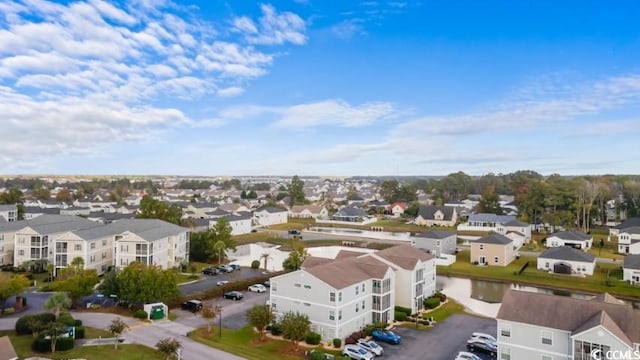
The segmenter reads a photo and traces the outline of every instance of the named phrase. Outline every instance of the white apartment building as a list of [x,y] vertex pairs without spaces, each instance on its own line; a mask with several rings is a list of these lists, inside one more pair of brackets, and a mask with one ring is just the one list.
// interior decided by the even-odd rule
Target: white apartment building
[[435,292],[435,260],[433,256],[409,245],[400,245],[370,254],[345,251],[339,252],[335,259],[312,257],[306,258],[301,270],[288,273],[271,279],[270,302],[278,317],[289,311],[297,311],[308,315],[314,331],[320,334],[323,340],[345,337],[369,324],[378,322],[389,323],[393,321],[394,306],[403,306],[411,308],[415,312],[422,307],[422,300]]
[[18,220],[18,212],[17,205],[14,204],[10,205],[0,205],[0,223],[2,218],[3,219],[7,222],[13,222]]
[[533,359],[548,360],[593,360],[592,352],[599,349],[603,360],[614,357],[607,357],[607,351],[618,351],[624,353],[629,353],[640,349],[640,310],[635,310],[631,304],[626,304],[605,293],[589,300],[513,290],[508,290],[503,299],[497,318],[498,359],[505,360]]
[[54,238],[54,265],[56,270],[67,267],[75,257],[81,257],[84,261],[84,268],[96,270],[98,275],[104,274],[114,263],[114,242],[117,231],[112,224],[82,230],[70,231],[59,235]]
[[[228,223],[231,228],[231,235],[235,236],[250,233],[252,228],[252,217],[250,213],[244,213],[240,214],[228,214],[220,217],[227,219]],[[219,218],[213,220],[209,220],[209,228],[214,228],[216,225]]]

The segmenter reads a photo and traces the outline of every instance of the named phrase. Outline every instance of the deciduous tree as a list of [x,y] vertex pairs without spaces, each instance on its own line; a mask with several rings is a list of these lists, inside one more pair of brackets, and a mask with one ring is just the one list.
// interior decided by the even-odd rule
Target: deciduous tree
[[156,343],[156,348],[164,355],[166,360],[170,359],[182,346],[181,342],[174,338],[166,338],[161,340]]
[[114,335],[115,340],[114,345],[114,349],[117,350],[118,348],[119,339],[121,335],[128,327],[120,317],[113,319],[107,329],[110,333]]
[[164,270],[158,266],[154,265],[147,265],[140,262],[133,262],[118,273],[118,280],[120,291],[120,299],[131,304],[140,304],[156,302],[163,302],[174,298],[179,295],[179,290],[177,284],[177,276],[175,271],[171,269]]
[[30,281],[23,274],[13,275],[4,272],[0,272],[0,314],[4,313],[6,305],[6,302],[10,297],[15,296],[23,292],[30,285]]
[[298,346],[298,342],[303,340],[310,329],[310,322],[308,316],[304,314],[297,312],[285,312],[280,320],[280,324],[282,329],[283,337],[289,340],[294,344],[297,349]]
[[298,204],[305,204],[304,182],[296,174],[292,179],[289,188],[289,193],[290,201],[289,205],[292,206]]
[[249,323],[255,327],[259,332],[262,339],[264,338],[265,330],[266,326],[272,323],[275,319],[274,313],[269,305],[256,305],[249,311],[248,315]]
[[207,332],[211,334],[212,328],[212,326],[213,322],[218,315],[221,309],[217,306],[207,305],[202,308],[200,312],[200,316],[206,321],[207,325]]

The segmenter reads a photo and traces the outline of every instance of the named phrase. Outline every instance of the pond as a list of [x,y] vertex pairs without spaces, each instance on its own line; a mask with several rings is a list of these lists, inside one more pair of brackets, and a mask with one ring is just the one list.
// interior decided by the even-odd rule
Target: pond
[[[563,296],[568,296],[580,299],[591,299],[593,295],[586,294],[564,290],[558,290],[541,288],[534,286],[509,283],[442,276],[437,276],[436,283],[436,288],[448,296],[461,303],[471,311],[480,315],[491,317],[495,317],[498,311],[503,297],[507,290],[511,289]],[[634,307],[638,307],[639,303],[633,303]]]
[[394,232],[376,231],[347,228],[319,227],[311,227],[306,231],[311,232],[330,234],[366,238],[371,239],[392,240],[406,242],[412,241],[411,232]]

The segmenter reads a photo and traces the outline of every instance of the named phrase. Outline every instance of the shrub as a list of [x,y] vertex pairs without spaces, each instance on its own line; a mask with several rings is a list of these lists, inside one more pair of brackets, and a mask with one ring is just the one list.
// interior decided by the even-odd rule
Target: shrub
[[394,313],[394,317],[396,321],[406,321],[407,319],[407,315],[405,312],[399,311],[395,311]]
[[19,318],[16,322],[15,326],[15,330],[17,335],[23,335],[32,334],[34,329],[31,326],[32,319],[37,320],[43,325],[50,323],[55,321],[55,316],[50,313],[40,313],[42,314],[30,315],[25,315]]
[[334,338],[333,341],[333,346],[336,348],[340,348],[342,343],[341,339],[339,338]]
[[364,331],[357,331],[349,335],[345,340],[345,344],[354,344],[358,341],[357,340],[365,337],[365,335]]
[[75,329],[75,339],[81,339],[85,338],[85,328],[81,326],[76,326]]
[[272,335],[276,336],[280,336],[282,333],[282,329],[280,325],[280,324],[275,323],[271,325],[271,329],[270,330]]
[[59,322],[65,325],[70,326],[75,326],[75,320],[70,313],[64,313],[59,316],[58,321]]
[[251,263],[251,269],[259,269],[260,265],[260,261],[258,260],[253,260]]
[[419,323],[423,325],[431,325],[431,322],[428,320],[420,320]]
[[372,324],[368,325],[367,324],[363,330],[366,336],[371,336],[373,332],[376,328],[376,326]]
[[141,309],[137,310],[136,310],[134,314],[134,317],[140,319],[148,319],[148,315],[147,312]]
[[313,332],[309,332],[306,336],[305,338],[305,342],[310,345],[317,345],[320,343],[321,339],[321,335],[317,333]]
[[424,306],[428,309],[433,309],[439,306],[440,304],[440,298],[436,297],[435,298],[431,297],[433,298],[428,298],[424,300]]
[[325,353],[321,351],[312,351],[314,352],[310,352],[308,358],[310,360],[325,360]]
[[82,320],[76,319],[74,325],[74,326],[79,327],[83,326],[83,324]]
[[406,316],[410,316],[412,314],[412,310],[410,308],[399,306],[397,306],[393,309],[397,312],[402,312],[406,314]]
[[[40,337],[40,338],[34,340],[32,344],[32,349],[37,352],[44,353],[51,352],[51,340]],[[74,345],[74,339],[68,337],[63,338],[59,338],[56,343],[56,351],[67,351],[73,349]]]

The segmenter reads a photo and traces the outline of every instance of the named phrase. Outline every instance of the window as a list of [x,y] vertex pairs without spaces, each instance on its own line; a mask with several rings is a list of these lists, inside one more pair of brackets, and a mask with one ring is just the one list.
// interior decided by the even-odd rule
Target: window
[[106,246],[107,245],[107,241],[108,240],[104,239],[102,241],[102,246]]
[[360,286],[356,285],[355,290],[355,294],[358,295],[359,293],[359,287]]
[[271,282],[271,290],[273,291],[277,291],[277,282]]
[[95,242],[91,242],[90,245],[90,249],[95,249],[95,244],[96,246]]
[[484,244],[480,244],[479,247],[480,250],[484,250]]
[[77,251],[81,251],[82,249],[82,245],[80,244],[75,244],[74,246],[74,250]]
[[362,287],[362,291],[364,294],[365,290],[365,285],[363,282]]
[[19,250],[18,253],[19,256],[24,256],[24,250]]
[[362,304],[362,308],[364,311],[365,307],[365,302],[363,299]]
[[335,320],[335,312],[334,310],[330,310],[329,313],[329,320]]
[[511,360],[510,355],[510,349],[508,348],[502,348],[501,350],[500,359],[503,360]]
[[543,330],[542,332],[541,330],[541,343],[545,345],[552,345],[552,332]]
[[545,268],[548,269],[549,267],[549,262],[545,262]]
[[300,288],[301,286],[301,284],[297,283],[296,284],[295,282],[294,287]]
[[439,247],[441,246],[441,244],[440,240],[436,240],[436,246]]
[[355,305],[355,312],[357,313],[359,310],[359,305],[357,302]]
[[510,337],[511,329],[511,325],[509,324],[503,324],[500,331],[500,335],[503,337]]
[[499,262],[499,257],[495,256],[497,257],[494,257],[494,262],[497,263]]
[[342,310],[339,310],[338,315],[338,320],[341,320],[342,318]]
[[338,301],[341,302],[342,300],[342,292],[339,292],[338,295]]
[[311,289],[311,286],[309,285],[304,285],[304,288],[307,289]]
[[591,360],[594,358],[590,355],[595,350],[600,350],[602,354],[606,354],[607,352],[611,350],[609,346],[605,345],[587,342],[586,341],[574,340],[574,360]]
[[330,302],[335,302],[335,292],[330,292]]
[[121,245],[121,251],[124,252],[128,252],[128,245],[123,245],[125,244]]
[[92,255],[90,258],[90,263],[94,263],[95,261],[95,255]]

